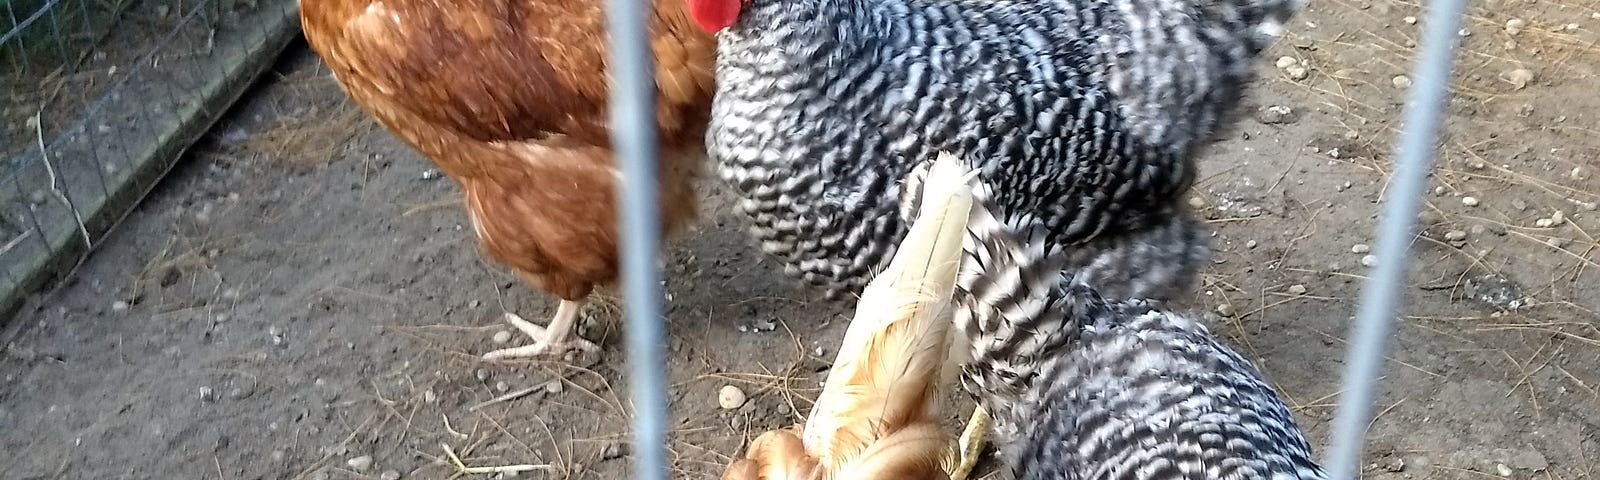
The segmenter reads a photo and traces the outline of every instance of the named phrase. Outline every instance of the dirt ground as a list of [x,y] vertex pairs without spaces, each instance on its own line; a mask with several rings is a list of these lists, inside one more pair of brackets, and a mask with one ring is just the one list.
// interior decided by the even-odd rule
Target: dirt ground
[[[5,329],[0,405],[0,478],[448,478],[443,444],[474,466],[537,464],[530,478],[626,478],[629,402],[618,310],[602,306],[584,334],[605,344],[604,361],[582,368],[543,363],[485,363],[475,355],[493,349],[505,310],[543,323],[554,304],[478,254],[455,185],[352,107],[316,59],[296,45],[269,80],[216,130],[63,286],[38,297]],[[1367,450],[1368,479],[1592,478],[1600,459],[1600,257],[1598,86],[1600,5],[1492,0],[1474,3],[1447,130],[1415,249],[1404,304]],[[1261,63],[1262,75],[1241,119],[1205,157],[1194,197],[1216,228],[1214,263],[1191,307],[1212,314],[1215,329],[1259,364],[1293,404],[1320,455],[1325,449],[1362,277],[1395,130],[1421,13],[1412,3],[1316,0]],[[845,314],[774,270],[750,245],[717,185],[707,182],[705,221],[672,245],[670,271],[671,460],[680,478],[714,478],[753,434],[800,420],[842,333]],[[734,411],[719,408],[716,393],[727,384],[741,387],[750,401]]]

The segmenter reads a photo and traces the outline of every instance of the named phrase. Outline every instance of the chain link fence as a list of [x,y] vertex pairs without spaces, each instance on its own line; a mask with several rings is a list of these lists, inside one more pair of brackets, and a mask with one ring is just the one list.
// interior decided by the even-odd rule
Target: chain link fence
[[181,156],[273,61],[298,31],[298,5],[293,0],[0,0],[0,123],[0,319],[9,318],[27,295],[71,271],[162,177]]

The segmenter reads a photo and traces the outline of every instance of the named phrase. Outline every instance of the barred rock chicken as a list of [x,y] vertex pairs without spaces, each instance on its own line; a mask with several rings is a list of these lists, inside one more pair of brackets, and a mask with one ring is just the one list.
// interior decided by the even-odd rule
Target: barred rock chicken
[[[547,330],[507,313],[507,320],[537,340],[533,345],[489,352],[486,359],[568,354],[597,347],[576,334],[576,322],[591,291],[618,278],[617,188],[620,174],[613,161],[607,124],[608,85],[603,6],[600,0],[467,0],[449,3],[429,0],[303,0],[300,10],[306,38],[353,100],[397,136],[422,153],[462,186],[475,232],[490,257],[513,268],[522,279],[562,299]],[[661,181],[664,228],[670,232],[685,226],[696,214],[694,183],[702,165],[706,124],[713,89],[714,39],[694,26],[681,0],[655,0],[651,42],[658,90],[657,116],[663,144]]]
[[786,270],[826,289],[837,298],[854,291],[891,255],[904,226],[896,212],[898,186],[914,165],[933,159],[935,150],[993,160],[980,165],[981,179],[996,191],[997,214],[1008,226],[1042,225],[1049,253],[1066,252],[1083,279],[1111,296],[1165,298],[1187,289],[1208,252],[1207,234],[1178,200],[1196,176],[1191,155],[1238,100],[1255,58],[1304,0],[687,0],[695,20],[718,35],[717,88],[707,145],[723,177],[737,193],[763,250],[785,261]]
[[928,192],[921,203],[921,214],[887,268],[865,288],[826,383],[803,429],[795,428],[766,432],[751,443],[744,458],[733,463],[724,473],[723,480],[921,479],[946,479],[952,439],[940,426],[936,393],[955,373],[949,358],[952,349],[950,308],[972,197],[954,159],[933,167]]
[[1254,62],[1304,0],[687,0],[695,20],[718,35],[717,88],[707,142],[708,152],[738,195],[763,250],[784,260],[787,270],[844,298],[892,253],[904,227],[897,210],[901,179],[940,150],[984,161],[976,165],[999,223],[1019,231],[1041,231],[1032,253],[1060,261],[1082,281],[1112,298],[1172,299],[1188,290],[1209,251],[1208,235],[1179,199],[1195,179],[1194,152],[1213,133],[1240,98]]
[[[1075,276],[1064,257],[1043,255],[1049,231],[1041,226],[1015,231],[994,215],[996,191],[977,183],[955,309],[959,343],[971,348],[962,383],[990,413],[1006,467],[1018,479],[1120,478],[1143,480],[1222,478],[1324,479],[1327,474],[1313,462],[1310,448],[1284,401],[1250,362],[1220,342],[1198,321],[1143,299],[1108,300]],[[919,189],[914,180],[907,191]]]

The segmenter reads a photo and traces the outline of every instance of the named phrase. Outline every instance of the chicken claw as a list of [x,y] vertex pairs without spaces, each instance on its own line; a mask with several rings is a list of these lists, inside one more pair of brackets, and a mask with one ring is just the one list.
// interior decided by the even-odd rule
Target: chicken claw
[[958,461],[950,473],[949,480],[965,480],[972,472],[980,459],[989,425],[990,417],[981,405],[975,407],[971,418],[959,439]]
[[497,350],[482,355],[483,360],[495,360],[549,356],[571,360],[578,353],[593,353],[601,350],[598,345],[579,336],[576,331],[576,325],[583,303],[562,300],[548,328],[536,325],[513,313],[507,312],[503,319],[536,341],[534,344]]

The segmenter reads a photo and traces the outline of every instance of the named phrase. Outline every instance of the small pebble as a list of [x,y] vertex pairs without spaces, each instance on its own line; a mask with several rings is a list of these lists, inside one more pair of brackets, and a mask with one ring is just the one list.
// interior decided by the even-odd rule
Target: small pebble
[[503,344],[508,342],[511,338],[511,332],[502,330],[495,333],[492,337],[492,341],[497,344]]
[[423,397],[425,403],[435,403],[438,398],[437,394],[431,389],[429,389],[424,392]]
[[564,383],[560,378],[554,379],[544,385],[544,389],[547,393],[554,394],[558,394],[564,391]]
[[1351,247],[1350,252],[1357,254],[1364,254],[1370,252],[1370,247],[1366,244],[1356,244]]
[[475,370],[475,377],[480,381],[486,381],[491,378],[491,374],[488,370],[483,368],[480,368]]
[[1193,196],[1188,199],[1188,203],[1190,207],[1197,209],[1203,208],[1205,205],[1205,201],[1201,198],[1197,196]]
[[1548,228],[1553,226],[1553,221],[1548,218],[1540,218],[1535,221],[1535,226],[1539,228]]
[[1443,186],[1436,186],[1432,191],[1437,195],[1443,195],[1447,193],[1447,189]]
[[1564,212],[1560,210],[1557,210],[1552,213],[1551,217],[1549,217],[1552,222],[1552,226],[1557,226],[1562,225],[1565,221],[1565,216]]
[[111,306],[113,312],[121,313],[127,311],[129,308],[129,303],[125,301],[119,300],[113,302]]
[[1371,267],[1376,265],[1377,261],[1377,256],[1368,254],[1364,256],[1361,260],[1361,264],[1364,266]]
[[1479,205],[1479,200],[1475,197],[1470,196],[1466,196],[1461,199],[1462,204],[1469,207],[1474,207]]
[[353,470],[357,472],[362,472],[370,468],[373,463],[373,458],[369,455],[363,455],[347,460],[346,465]]
[[1445,233],[1444,237],[1446,241],[1455,242],[1464,241],[1467,237],[1468,233],[1462,230],[1452,230]]
[[1503,477],[1511,477],[1514,472],[1510,467],[1503,463],[1496,463],[1496,470],[1499,475]]
[[1304,285],[1300,284],[1291,285],[1288,289],[1288,293],[1295,295],[1304,295],[1309,290]]
[[1288,77],[1293,80],[1303,80],[1309,77],[1309,72],[1305,67],[1296,65],[1285,68],[1284,70]]
[[1410,25],[1415,25],[1418,21],[1417,17],[1413,16],[1407,16],[1402,18],[1402,21]]
[[1216,310],[1217,314],[1223,317],[1232,317],[1235,313],[1232,305],[1227,303],[1217,305]]
[[629,449],[629,444],[622,442],[608,444],[603,450],[601,460],[608,460],[620,458],[628,455]]
[[1573,168],[1568,176],[1574,180],[1584,181],[1588,179],[1590,170],[1582,166],[1578,166]]
[[380,474],[380,480],[398,480],[401,478],[401,474],[397,471],[393,470],[387,470]]
[[1505,71],[1499,75],[1500,79],[1512,85],[1519,90],[1524,88],[1535,79],[1535,75],[1532,70],[1521,68]]
[[1398,75],[1392,78],[1391,82],[1394,87],[1402,89],[1409,88],[1412,84],[1412,80],[1408,76],[1404,75]]
[[718,396],[719,405],[724,409],[731,410],[739,408],[745,404],[747,399],[746,395],[739,387],[732,385],[726,385],[720,389]]
[[1514,19],[1507,20],[1504,28],[1507,34],[1512,35],[1516,35],[1521,32],[1526,25],[1526,21],[1521,19],[1513,18]]
[[1281,56],[1276,60],[1275,64],[1278,68],[1283,69],[1293,66],[1297,65],[1299,63],[1297,59],[1293,57],[1289,56]]
[[1258,242],[1254,240],[1249,240],[1251,241],[1246,242],[1246,248],[1251,249],[1257,248]]
[[503,393],[509,390],[509,386],[507,382],[503,381],[498,381],[495,385],[495,390]]
[[1255,117],[1258,122],[1268,125],[1293,123],[1298,119],[1290,107],[1278,105],[1262,106],[1256,113]]

